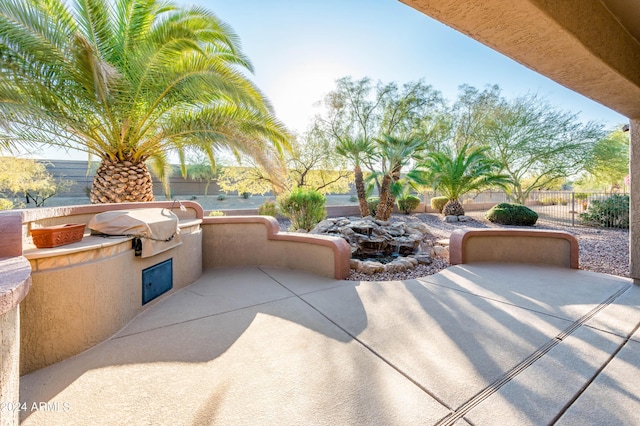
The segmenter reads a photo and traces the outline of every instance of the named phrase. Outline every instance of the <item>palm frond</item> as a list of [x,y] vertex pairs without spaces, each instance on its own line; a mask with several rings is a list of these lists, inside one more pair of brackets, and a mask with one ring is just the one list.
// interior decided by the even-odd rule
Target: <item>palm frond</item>
[[409,173],[412,179],[421,184],[429,184],[451,199],[457,199],[462,195],[468,192],[494,186],[504,187],[508,182],[508,176],[496,173],[498,165],[486,156],[487,147],[470,147],[466,144],[456,151],[447,146],[442,152],[433,152],[426,155],[424,161],[414,170]]
[[63,0],[7,0],[0,3],[0,144],[13,147],[42,143],[78,149],[103,159],[165,159],[168,153],[191,149],[202,150],[215,166],[215,153],[222,149],[254,155],[267,166],[272,166],[286,149],[290,149],[288,131],[274,116],[269,102],[260,91],[241,71],[253,71],[250,62],[242,52],[239,39],[229,26],[205,9],[196,7],[180,8],[171,3],[154,0],[77,0],[72,6]]

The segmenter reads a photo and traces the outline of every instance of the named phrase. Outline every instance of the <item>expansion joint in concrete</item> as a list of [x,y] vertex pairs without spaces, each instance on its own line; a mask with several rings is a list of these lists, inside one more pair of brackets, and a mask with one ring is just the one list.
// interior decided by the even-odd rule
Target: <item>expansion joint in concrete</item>
[[[597,314],[612,303],[633,285],[630,284],[625,286],[573,323],[545,344],[539,348],[532,354],[496,380],[490,384],[450,414],[437,423],[437,426],[450,426],[456,423],[473,409],[536,362]],[[570,403],[565,409],[570,406]]]
[[[310,303],[298,295],[296,297],[327,320],[372,354],[388,365],[432,398],[452,412],[454,411],[449,405],[426,388],[397,366],[383,356],[370,346],[329,317]],[[262,270],[265,274],[269,275],[272,279],[285,288],[287,288],[284,284],[280,283],[276,278],[270,275],[266,271]]]

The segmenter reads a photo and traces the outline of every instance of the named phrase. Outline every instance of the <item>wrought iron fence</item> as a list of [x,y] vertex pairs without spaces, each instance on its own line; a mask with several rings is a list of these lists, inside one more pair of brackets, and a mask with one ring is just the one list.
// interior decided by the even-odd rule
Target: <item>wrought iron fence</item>
[[[539,222],[557,224],[568,226],[595,226],[613,228],[629,228],[629,193],[621,193],[562,191],[536,191],[531,193],[525,204],[539,215]],[[464,194],[461,200],[467,215],[474,217],[483,217],[490,208],[502,202],[512,202],[504,191],[484,191],[482,192]],[[431,198],[439,195],[434,192],[428,192],[423,195],[428,207]]]

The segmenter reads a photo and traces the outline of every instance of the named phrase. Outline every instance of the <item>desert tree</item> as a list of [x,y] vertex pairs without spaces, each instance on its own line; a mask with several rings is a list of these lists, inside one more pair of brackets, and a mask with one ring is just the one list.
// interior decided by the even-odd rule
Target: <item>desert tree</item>
[[583,174],[579,180],[579,184],[583,186],[589,186],[589,189],[604,188],[610,190],[616,186],[621,184],[629,173],[629,134],[621,130],[617,130],[610,133],[596,143],[589,158],[584,167],[586,174]]
[[602,126],[594,122],[582,123],[576,113],[560,110],[536,95],[525,95],[509,101],[503,100],[493,108],[492,116],[477,137],[489,148],[489,155],[500,165],[502,173],[508,176],[509,182],[506,189],[512,199],[523,204],[532,191],[543,188],[554,182],[575,175],[582,170],[591,158],[595,146],[605,135]]

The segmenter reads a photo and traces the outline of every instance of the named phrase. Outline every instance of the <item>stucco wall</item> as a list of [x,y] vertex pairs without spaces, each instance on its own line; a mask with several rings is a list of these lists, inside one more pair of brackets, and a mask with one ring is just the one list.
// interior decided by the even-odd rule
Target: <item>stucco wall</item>
[[31,276],[32,290],[22,303],[20,316],[21,320],[20,374],[25,374],[78,353],[114,334],[136,315],[154,302],[141,307],[142,290],[141,270],[173,257],[173,291],[190,284],[200,277],[202,270],[202,234],[197,224],[203,212],[197,203],[183,202],[187,211],[181,211],[178,204],[170,202],[76,206],[25,210],[13,212],[21,217],[18,233],[21,237],[19,249],[22,255],[22,246],[28,247],[30,240],[29,230],[36,228],[66,223],[85,223],[96,214],[104,211],[143,208],[170,208],[180,219],[191,222],[196,219],[195,225],[190,224],[181,230],[182,245],[153,257],[142,259],[134,256],[131,241],[125,238],[123,242],[102,248],[100,243],[93,248],[85,242],[57,248],[53,252],[31,249],[25,251],[33,271]]
[[30,289],[31,281],[31,269],[28,261],[22,256],[21,221],[21,215],[17,212],[3,212],[0,216],[0,357],[0,403],[6,404],[0,408],[0,426],[18,425],[18,411],[13,410],[20,400],[19,393],[20,311],[20,304]]
[[630,202],[630,275],[634,280],[636,284],[640,284],[640,119],[630,120],[630,156],[631,160],[630,173],[630,185],[631,189]]
[[[37,264],[39,259],[30,259],[35,266],[32,275],[32,289],[22,304],[21,350],[20,371],[23,375],[81,352],[111,336],[123,327],[139,313],[167,295],[196,281],[201,276],[202,268],[201,248],[202,244],[202,232],[198,230],[189,234],[181,234],[182,245],[158,255],[146,258],[135,257],[129,240],[123,242],[112,251],[114,255],[61,267],[56,266],[69,264],[67,259],[58,261],[54,258],[47,258],[46,264]],[[173,258],[173,290],[142,307],[142,270],[170,258]]]
[[[103,211],[155,207],[171,208],[172,202],[91,206],[80,206],[17,211],[0,215],[0,230],[14,232],[0,243],[0,254],[7,255],[12,262],[24,262],[25,277],[32,290],[18,293],[4,292],[4,301],[11,300],[11,312],[1,320],[4,353],[9,353],[3,360],[3,371],[9,376],[2,380],[3,386],[14,387],[15,395],[10,397],[18,401],[18,370],[23,375],[81,352],[113,335],[130,321],[133,317],[172,292],[198,280],[204,267],[210,268],[228,266],[272,266],[293,268],[339,279],[348,276],[350,252],[348,244],[340,238],[279,232],[278,222],[271,218],[262,216],[203,218],[203,211],[197,203],[184,202],[188,211],[173,210],[180,218],[182,245],[148,258],[134,257],[129,236],[108,241],[96,236],[85,236],[82,242],[50,249],[37,249],[30,245],[29,229],[65,223],[85,223],[95,214]],[[142,271],[169,258],[173,258],[173,290],[142,307]],[[0,264],[1,277],[6,277],[8,269]],[[12,336],[12,343],[4,345],[7,336]],[[18,337],[22,341],[18,350]],[[17,308],[20,302],[19,317]]]
[[262,216],[247,216],[245,217],[217,217],[205,218],[202,225],[203,231],[203,268],[254,266],[271,266],[297,269],[333,278],[344,279],[349,273],[350,248],[342,238],[279,232],[278,223],[273,218]]
[[[17,307],[0,316],[0,339],[1,343],[0,354],[0,403],[9,404],[17,403],[19,399],[19,308]],[[5,406],[0,409],[0,425],[5,426],[18,424],[18,417],[19,411],[14,411],[11,409],[12,405]]]
[[450,261],[451,265],[481,262],[499,262],[543,264],[578,269],[578,241],[571,235],[564,232],[517,229],[482,229],[480,230],[457,230],[452,233],[450,239]]

